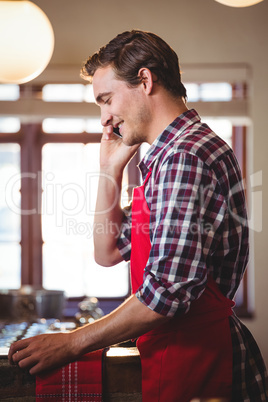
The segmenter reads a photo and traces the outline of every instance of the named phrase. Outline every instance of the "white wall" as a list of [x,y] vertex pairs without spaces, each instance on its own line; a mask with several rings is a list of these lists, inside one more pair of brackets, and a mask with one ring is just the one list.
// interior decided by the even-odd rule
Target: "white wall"
[[263,196],[262,231],[254,234],[252,245],[254,251],[255,279],[255,318],[245,321],[257,340],[268,367],[268,288],[268,273],[266,256],[267,238],[267,215],[266,206],[268,202],[268,160],[267,156],[268,140],[266,125],[266,97],[268,93],[268,81],[267,77],[268,63],[267,45],[268,41],[268,0],[254,6],[240,9],[224,6],[212,0],[110,0],[91,1],[87,0],[36,0],[35,2],[47,13],[55,30],[56,42],[55,51],[51,61],[51,65],[77,65],[79,74],[79,68],[83,60],[118,33],[128,29],[136,28],[153,31],[163,37],[177,51],[182,66],[191,63],[242,63],[251,67],[252,74],[251,99],[249,112],[253,122],[253,127],[249,144],[249,150],[251,161],[249,165],[249,175],[262,170],[262,185],[258,187]]

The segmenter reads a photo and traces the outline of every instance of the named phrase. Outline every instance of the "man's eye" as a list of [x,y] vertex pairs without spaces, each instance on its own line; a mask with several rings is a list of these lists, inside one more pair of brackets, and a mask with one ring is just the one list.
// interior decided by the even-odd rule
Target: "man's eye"
[[110,100],[110,98],[109,98],[105,100],[104,103],[105,104],[109,104]]

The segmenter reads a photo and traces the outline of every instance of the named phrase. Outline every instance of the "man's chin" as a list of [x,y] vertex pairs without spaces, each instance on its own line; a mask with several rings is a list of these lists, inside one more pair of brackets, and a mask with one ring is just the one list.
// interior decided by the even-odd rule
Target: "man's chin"
[[125,145],[130,146],[138,145],[142,143],[141,140],[140,140],[137,138],[129,138],[125,136],[126,137],[122,137],[122,140]]

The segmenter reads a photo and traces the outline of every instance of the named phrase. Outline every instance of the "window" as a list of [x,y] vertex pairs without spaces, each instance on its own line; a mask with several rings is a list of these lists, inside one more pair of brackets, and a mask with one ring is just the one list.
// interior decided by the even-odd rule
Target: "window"
[[3,101],[15,101],[19,99],[20,95],[20,90],[18,85],[9,84],[11,85],[5,84],[0,84],[0,100]]
[[[129,293],[129,268],[127,263],[122,262],[112,269],[98,266],[94,261],[92,231],[99,172],[98,156],[102,129],[99,116],[85,117],[44,117],[41,122],[26,124],[16,117],[0,116],[0,184],[1,188],[0,209],[1,218],[0,227],[0,247],[1,251],[0,274],[2,288],[19,288],[21,284],[41,285],[48,289],[63,289],[68,298],[88,296],[95,296],[101,298],[125,298]],[[55,93],[58,97],[57,101],[74,102],[89,102],[92,97],[92,89],[90,85],[52,86],[46,86],[46,102],[56,102]],[[21,99],[40,99],[40,88],[22,89]],[[14,90],[9,86],[0,86],[0,98],[4,101],[16,101],[6,89]],[[123,185],[126,191],[122,193],[122,204],[127,204],[129,196],[127,192],[128,176],[126,171],[123,180]],[[79,90],[83,95],[82,100],[78,98]]]
[[100,122],[100,118],[94,117],[89,119],[77,118],[46,118],[43,120],[42,127],[44,132],[49,134],[60,133],[80,133],[84,132],[91,133],[102,133],[102,126]]
[[0,118],[0,132],[5,133],[17,133],[19,130],[20,132],[20,119],[15,117],[2,117],[4,118]]
[[225,101],[231,101],[233,96],[232,91],[232,85],[228,83],[224,82],[220,82],[216,83],[205,83],[201,84],[191,83],[186,83],[185,85],[187,92],[187,97],[189,102],[206,101],[204,102]]
[[20,203],[20,148],[18,144],[6,143],[0,145],[0,252],[1,256],[0,263],[0,268],[1,288],[18,288],[20,284],[21,247],[20,243],[21,239]]
[[112,269],[101,267],[94,262],[92,235],[93,231],[93,221],[99,174],[98,168],[99,164],[99,143],[85,144],[77,143],[73,144],[65,143],[46,143],[42,149],[42,213],[43,265],[43,287],[58,289],[63,288],[69,297],[88,295],[100,297],[124,297],[128,292],[128,269],[127,264],[123,262]]
[[42,89],[42,98],[44,101],[51,102],[95,102],[93,91],[93,88],[91,84],[86,85],[80,84],[46,84]]

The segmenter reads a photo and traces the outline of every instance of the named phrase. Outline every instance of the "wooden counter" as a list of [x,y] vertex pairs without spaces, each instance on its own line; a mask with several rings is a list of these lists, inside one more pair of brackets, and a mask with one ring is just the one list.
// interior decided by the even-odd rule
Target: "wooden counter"
[[[104,362],[103,402],[141,402],[141,369],[139,352],[136,347],[111,347],[106,354]],[[30,375],[28,371],[20,369],[18,366],[13,366],[9,364],[7,359],[0,359],[0,400],[8,402],[35,402],[35,377]]]

